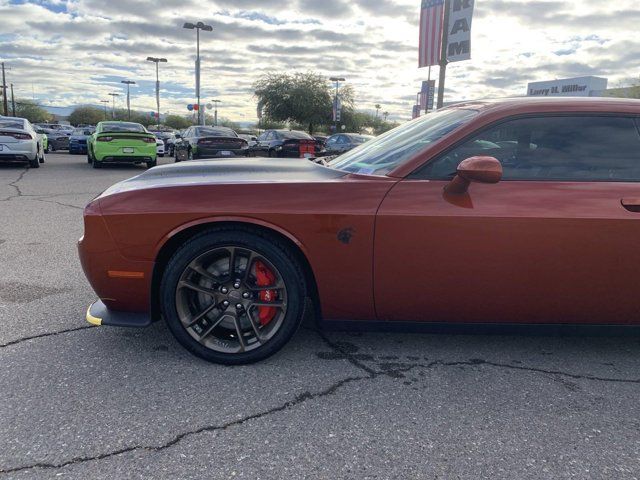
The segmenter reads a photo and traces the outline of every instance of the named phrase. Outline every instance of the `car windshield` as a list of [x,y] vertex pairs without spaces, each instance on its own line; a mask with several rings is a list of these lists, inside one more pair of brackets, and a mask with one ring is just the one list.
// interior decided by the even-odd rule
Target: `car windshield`
[[12,120],[0,119],[0,127],[4,128],[23,129],[24,129],[24,122],[20,121]]
[[114,123],[108,122],[102,124],[102,132],[136,132],[145,133],[145,128],[140,124],[134,123],[130,123],[116,122]]
[[328,165],[333,168],[353,173],[358,173],[370,175],[384,175],[406,162],[428,146],[462,125],[478,114],[477,110],[457,108],[448,108],[426,115],[402,125],[382,135],[363,144],[331,161]]
[[313,140],[313,137],[304,132],[296,131],[281,131],[280,134],[284,139],[309,139]]
[[236,133],[230,129],[216,128],[212,128],[202,127],[198,129],[198,136],[226,136],[237,137]]
[[73,129],[72,135],[77,136],[86,136],[91,135],[91,131],[86,129],[75,129],[74,131]]

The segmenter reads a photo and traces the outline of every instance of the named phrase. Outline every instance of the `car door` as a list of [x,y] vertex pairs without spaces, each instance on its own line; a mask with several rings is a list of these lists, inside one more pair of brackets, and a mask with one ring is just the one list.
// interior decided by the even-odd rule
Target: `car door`
[[[535,323],[638,323],[640,319],[640,296],[636,290],[640,276],[640,138],[635,117],[575,114],[515,118],[493,125],[457,144],[396,185],[381,204],[376,221],[374,265],[375,305],[379,320]],[[496,184],[472,183],[466,194],[446,194],[443,189],[453,176],[459,162],[474,155],[493,156],[503,164],[503,180]]]

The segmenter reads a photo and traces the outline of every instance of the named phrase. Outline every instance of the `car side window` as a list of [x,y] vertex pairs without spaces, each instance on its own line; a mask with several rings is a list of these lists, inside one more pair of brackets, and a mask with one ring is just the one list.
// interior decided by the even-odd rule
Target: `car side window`
[[546,116],[515,119],[488,128],[430,162],[411,177],[436,180],[447,180],[453,178],[460,161],[473,156],[492,156],[499,160],[503,167],[503,180],[576,181],[640,181],[640,134],[633,117],[615,116],[578,115],[572,116]]
[[336,143],[337,139],[337,137],[336,136],[332,136],[326,141],[326,145],[329,146],[330,146]]
[[339,135],[337,140],[337,144],[343,145],[349,143],[349,141],[347,137],[343,135]]

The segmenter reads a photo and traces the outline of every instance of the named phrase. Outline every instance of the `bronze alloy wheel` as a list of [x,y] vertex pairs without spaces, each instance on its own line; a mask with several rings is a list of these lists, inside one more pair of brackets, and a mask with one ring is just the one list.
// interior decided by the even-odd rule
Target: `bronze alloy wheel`
[[207,349],[226,354],[234,354],[252,351],[268,342],[280,330],[287,313],[287,289],[280,271],[267,259],[252,249],[232,246],[213,248],[199,255],[186,266],[178,280],[175,291],[175,306],[180,323],[192,338]]

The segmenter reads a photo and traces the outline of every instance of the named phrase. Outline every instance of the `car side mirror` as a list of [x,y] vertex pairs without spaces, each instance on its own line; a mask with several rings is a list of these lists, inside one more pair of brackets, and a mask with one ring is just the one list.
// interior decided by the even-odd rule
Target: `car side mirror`
[[502,166],[496,158],[488,156],[475,156],[466,159],[459,164],[457,169],[457,173],[453,180],[445,186],[445,193],[452,194],[462,194],[466,193],[471,182],[484,183],[491,184],[498,183],[502,178],[503,171]]

